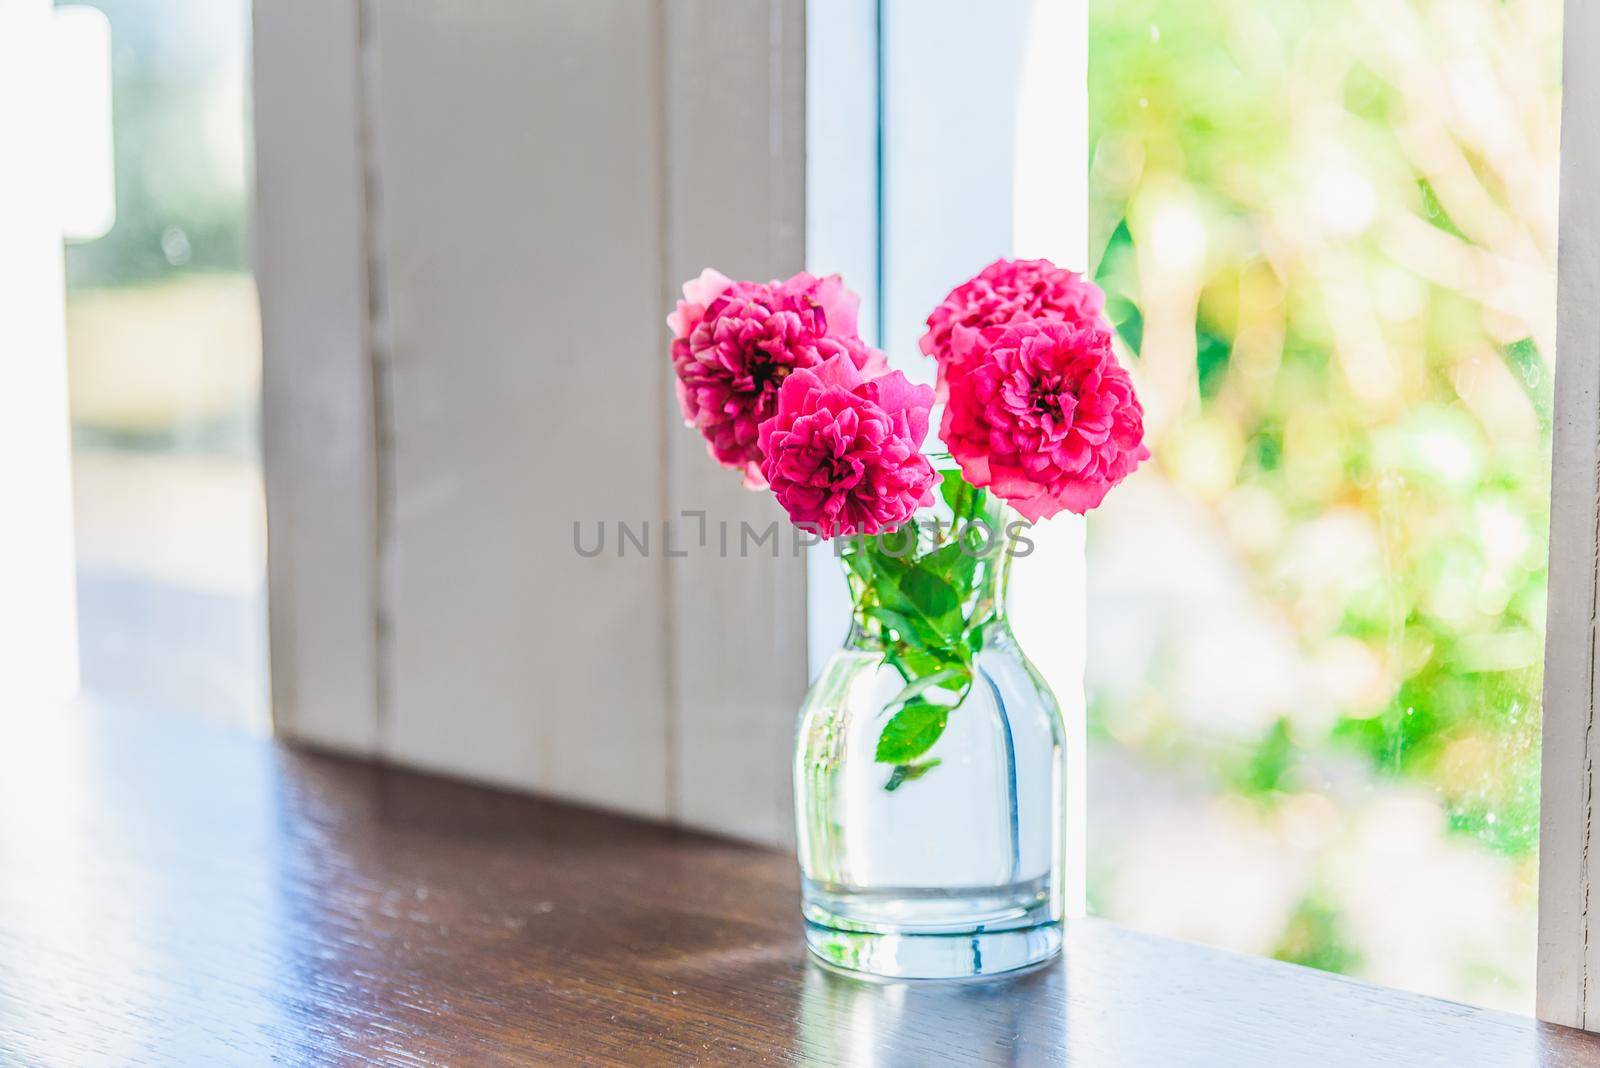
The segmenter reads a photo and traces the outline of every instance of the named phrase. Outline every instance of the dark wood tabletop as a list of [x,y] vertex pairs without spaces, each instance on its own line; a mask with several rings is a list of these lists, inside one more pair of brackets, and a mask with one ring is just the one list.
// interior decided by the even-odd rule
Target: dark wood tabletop
[[49,713],[6,710],[0,728],[0,1063],[77,1065],[646,1063],[908,1065],[992,1063],[1106,1065],[1600,1065],[1600,1041],[1573,1031],[1081,920],[1069,925],[1065,958],[1032,974],[986,982],[877,984],[830,973],[806,958],[798,925],[796,869],[785,854],[420,775],[292,751],[257,738],[148,715],[76,709]]

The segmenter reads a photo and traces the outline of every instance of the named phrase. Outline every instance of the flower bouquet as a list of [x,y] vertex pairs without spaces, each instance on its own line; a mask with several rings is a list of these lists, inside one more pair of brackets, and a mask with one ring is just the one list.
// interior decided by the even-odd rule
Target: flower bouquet
[[[1142,409],[1115,353],[1097,286],[1046,261],[1000,261],[954,289],[929,317],[920,348],[935,364],[936,386],[913,384],[857,335],[858,298],[838,278],[806,274],[768,283],[733,281],[710,269],[689,283],[668,322],[678,396],[686,422],[703,434],[713,459],[741,473],[748,488],[770,491],[798,529],[832,543],[849,583],[853,609],[851,634],[817,679],[801,709],[794,770],[798,841],[808,945],[838,967],[903,977],[965,976],[1009,971],[1048,958],[1061,947],[1064,734],[1057,702],[1012,637],[1004,606],[1010,560],[1031,550],[1028,525],[1065,511],[1086,513],[1145,458]],[[941,451],[924,449],[937,407]]]

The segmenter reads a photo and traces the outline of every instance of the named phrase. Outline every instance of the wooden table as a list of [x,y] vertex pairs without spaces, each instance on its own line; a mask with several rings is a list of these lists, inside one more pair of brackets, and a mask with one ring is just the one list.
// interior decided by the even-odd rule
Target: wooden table
[[477,1063],[940,1064],[1223,1065],[1600,1065],[1600,1039],[1512,1016],[1376,988],[1317,972],[1142,935],[1093,919],[1071,924],[1064,960],[1021,978],[978,983],[875,984],[835,975],[806,960],[798,927],[796,872],[787,855],[414,774],[289,751],[262,740],[150,716],[79,711],[9,715],[0,732],[0,1064]]

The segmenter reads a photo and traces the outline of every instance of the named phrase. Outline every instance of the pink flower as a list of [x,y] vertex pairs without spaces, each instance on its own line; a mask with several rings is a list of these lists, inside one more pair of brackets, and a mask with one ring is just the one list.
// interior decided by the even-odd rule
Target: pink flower
[[862,343],[857,335],[858,297],[847,289],[838,275],[819,278],[803,272],[784,282],[757,283],[734,281],[709,268],[683,287],[684,296],[666,322],[674,334],[671,356],[677,380],[677,394],[686,423],[700,430],[714,459],[743,473],[748,487],[762,488],[761,453],[757,438],[760,424],[775,412],[779,385],[796,369],[814,367],[839,354],[870,377],[887,369],[883,355]]
[[970,347],[971,335],[986,328],[1033,319],[1055,320],[1082,326],[1103,326],[1104,293],[1094,283],[1073,272],[1059,268],[1045,259],[1015,261],[1000,259],[983,269],[978,275],[952,290],[927,319],[928,329],[919,342],[922,352],[938,361],[941,397],[952,361],[959,360],[962,349]]
[[1143,443],[1143,412],[1126,371],[1116,362],[1108,332],[1097,327],[1045,320],[989,328],[963,349],[951,368],[948,403],[941,428],[941,437],[973,486],[988,486],[1033,522],[1065,509],[1082,514],[1100,503],[1108,491],[1151,454]]
[[913,385],[898,371],[867,381],[849,357],[839,354],[815,368],[797,369],[783,381],[776,414],[762,424],[758,438],[764,458],[763,472],[776,497],[795,524],[824,538],[885,532],[902,524],[917,508],[930,503],[937,476],[919,448],[927,432],[933,388]]

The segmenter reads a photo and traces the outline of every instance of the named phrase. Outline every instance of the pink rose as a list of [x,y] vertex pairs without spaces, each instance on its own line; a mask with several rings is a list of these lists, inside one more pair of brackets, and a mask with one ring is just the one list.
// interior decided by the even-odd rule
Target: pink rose
[[865,345],[857,335],[858,297],[847,289],[838,275],[819,278],[803,272],[784,282],[756,283],[731,280],[710,268],[683,287],[684,296],[666,322],[674,334],[671,356],[677,381],[677,394],[686,423],[700,430],[714,459],[741,471],[749,487],[762,488],[761,453],[757,438],[760,425],[775,412],[779,385],[796,369],[814,367],[839,354],[871,377],[887,368],[883,355]]
[[932,387],[913,385],[898,371],[868,381],[849,357],[839,354],[815,368],[797,369],[786,377],[779,393],[777,414],[760,425],[759,444],[764,455],[763,474],[794,524],[824,538],[885,532],[903,524],[917,508],[930,503],[937,476],[919,448],[927,433]]
[[1105,296],[1098,286],[1074,272],[1059,268],[1045,259],[1015,261],[999,259],[982,270],[978,275],[952,290],[927,319],[928,329],[919,342],[921,350],[938,361],[941,397],[950,367],[973,334],[984,329],[1030,319],[1054,320],[1082,326],[1101,326]]
[[1108,332],[1097,327],[1042,320],[989,328],[960,345],[948,381],[949,398],[940,434],[972,485],[989,487],[1033,522],[1066,509],[1081,515],[1100,503],[1108,491],[1151,454],[1143,443],[1143,412],[1126,371],[1116,362]]

